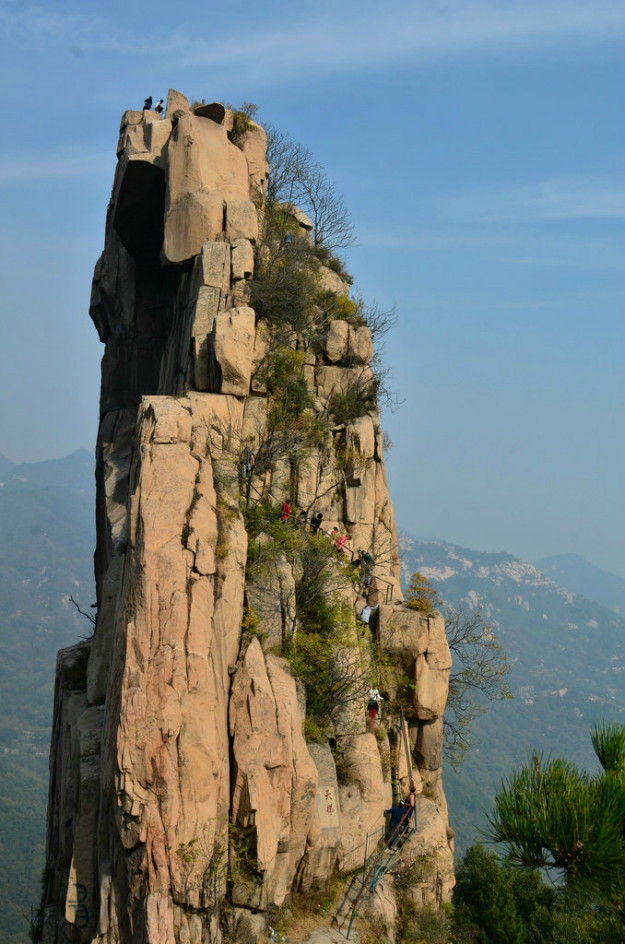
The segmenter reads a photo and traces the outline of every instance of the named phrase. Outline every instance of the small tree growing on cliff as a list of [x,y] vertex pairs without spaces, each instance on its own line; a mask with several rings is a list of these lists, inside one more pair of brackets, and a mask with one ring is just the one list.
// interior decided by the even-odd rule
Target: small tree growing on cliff
[[472,726],[476,719],[489,710],[485,700],[490,701],[512,698],[506,682],[510,664],[489,622],[484,619],[482,607],[468,612],[460,605],[457,609],[446,607],[443,612],[448,643],[455,663],[460,666],[450,673],[448,698],[444,719],[444,729],[445,751],[452,763],[457,764],[463,760],[472,742]]
[[440,610],[442,603],[440,596],[429,580],[418,572],[414,572],[405,593],[405,603],[407,607],[418,611],[426,615],[434,614]]
[[270,173],[267,196],[269,202],[296,205],[310,216],[313,223],[313,244],[315,248],[322,246],[331,253],[354,246],[355,242],[353,227],[343,199],[327,176],[321,164],[315,161],[311,151],[292,139],[289,135],[270,126],[266,126],[267,138],[267,157],[270,168]]
[[[510,666],[491,624],[484,619],[482,607],[469,612],[460,606],[456,608],[445,607],[443,611],[447,641],[457,668],[450,673],[448,698],[444,719],[445,752],[452,763],[457,764],[463,760],[471,744],[471,732],[474,721],[488,710],[485,700],[490,701],[511,698],[506,679]],[[437,591],[426,577],[415,571],[405,593],[406,606],[426,615],[433,615],[441,610],[443,603]]]

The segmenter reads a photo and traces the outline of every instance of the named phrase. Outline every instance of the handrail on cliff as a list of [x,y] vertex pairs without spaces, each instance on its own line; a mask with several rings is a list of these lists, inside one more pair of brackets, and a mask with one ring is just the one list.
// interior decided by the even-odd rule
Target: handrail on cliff
[[[353,924],[366,892],[373,892],[376,886],[398,859],[400,849],[417,830],[417,816],[414,802],[405,811],[398,824],[381,846],[368,856],[369,839],[385,830],[385,826],[366,835],[365,844],[365,857],[363,865],[361,887],[351,903],[349,923],[345,937],[349,939]],[[406,722],[400,709],[400,727],[404,740],[408,763],[408,770],[412,771]],[[358,876],[354,876],[347,890],[343,900],[333,920],[338,928],[339,922],[339,915],[345,905],[350,899],[350,894],[356,883]],[[410,817],[412,817],[412,827],[410,828]],[[413,784],[411,775],[411,794]]]
[[[385,604],[392,602],[393,598],[394,584],[385,578],[375,575],[375,580],[384,583],[386,586],[385,597]],[[347,553],[350,555],[352,563],[353,563],[356,551],[346,546],[338,548],[342,553]],[[331,532],[319,526],[318,531],[333,541],[333,537]],[[298,518],[292,510],[287,517],[297,523]]]
[[328,315],[332,310],[336,320],[338,313],[338,297],[336,293],[333,293],[333,297],[332,301],[330,305],[323,313],[324,315]]
[[[397,860],[399,856],[399,850],[415,832],[417,827],[416,810],[409,808],[404,814],[400,822],[381,847],[365,860],[362,872],[363,877],[361,886],[351,905],[349,922],[345,937],[349,939],[354,921],[356,917],[365,894],[374,891],[375,887]],[[348,889],[334,920],[338,927],[338,915],[345,904],[349,899],[349,895],[356,882],[355,876]],[[408,829],[408,821],[412,815],[413,819],[412,829]],[[381,830],[366,835],[366,841]]]

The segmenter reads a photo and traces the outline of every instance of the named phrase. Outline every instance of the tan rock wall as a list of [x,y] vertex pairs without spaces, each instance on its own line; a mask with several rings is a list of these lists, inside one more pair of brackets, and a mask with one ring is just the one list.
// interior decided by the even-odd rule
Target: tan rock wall
[[303,855],[313,815],[318,779],[317,770],[308,752],[302,733],[303,718],[300,713],[294,681],[280,659],[264,655],[258,640],[252,639],[234,677],[230,706],[230,730],[234,762],[232,806],[232,823],[240,830],[241,858],[251,855],[251,849],[255,850],[256,874],[244,876],[234,883],[235,903],[257,907],[280,906],[290,888],[298,865]]
[[[434,885],[422,892],[428,901],[448,898],[450,883],[446,806],[441,781],[442,722],[450,660],[441,619],[426,619],[402,606],[396,532],[384,467],[379,417],[371,412],[347,425],[332,425],[333,397],[372,379],[370,331],[332,321],[317,347],[292,331],[274,337],[249,304],[259,220],[267,180],[266,133],[254,123],[236,147],[231,141],[233,114],[216,102],[192,114],[187,99],[171,90],[164,120],[152,113],[126,112],[122,117],[114,189],[107,219],[105,250],[95,268],[90,312],[104,347],[97,461],[97,628],[93,640],[59,654],[48,834],[45,941],[109,944],[221,944],[223,929],[252,944],[264,937],[264,911],[283,903],[292,890],[322,886],[336,866],[353,868],[384,821],[384,811],[412,779],[427,795],[419,841],[435,848]],[[352,629],[346,662],[356,668],[363,652],[387,652],[394,672],[385,679],[385,698],[396,698],[406,683],[411,693],[410,764],[398,746],[391,718],[380,731],[365,718],[366,697],[327,717],[329,743],[307,746],[303,734],[305,700],[302,686],[278,654],[291,633],[300,631],[296,603],[303,565],[285,552],[245,582],[249,547],[240,505],[249,486],[250,501],[290,499],[294,511],[322,512],[325,531],[334,526],[347,538],[344,563],[364,548],[375,557],[375,575],[369,586],[347,580],[337,561],[331,574],[336,594],[358,613],[365,603],[383,602],[369,628]],[[261,367],[277,344],[303,352],[304,376],[323,430],[318,447],[299,457],[280,455],[245,482],[241,464],[244,449],[259,450],[269,430],[267,393]],[[325,268],[326,288],[346,295],[349,288]],[[258,621],[259,636],[251,639],[244,609]],[[222,908],[228,878],[232,883],[230,910]],[[292,215],[306,227],[306,217],[293,207]]]

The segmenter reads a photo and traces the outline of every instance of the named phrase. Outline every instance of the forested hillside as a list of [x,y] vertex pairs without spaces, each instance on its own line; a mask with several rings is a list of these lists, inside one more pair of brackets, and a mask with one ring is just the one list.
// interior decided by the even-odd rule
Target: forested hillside
[[17,465],[0,456],[0,695],[2,707],[0,718],[0,940],[5,944],[27,940],[28,926],[24,918],[39,895],[39,875],[44,863],[45,824],[49,747],[56,652],[90,630],[90,623],[79,615],[67,597],[72,593],[87,611],[94,598],[93,580],[94,510],[93,457],[84,449],[61,460]]
[[415,570],[429,578],[447,605],[471,608],[482,605],[485,618],[492,624],[512,665],[508,682],[514,699],[492,703],[488,713],[474,723],[475,744],[466,761],[457,768],[446,767],[445,787],[450,807],[450,821],[457,834],[457,851],[461,851],[476,838],[476,828],[482,821],[481,806],[488,806],[501,779],[533,749],[566,757],[574,763],[593,769],[597,766],[588,735],[591,723],[599,718],[624,720],[625,704],[625,620],[607,607],[563,589],[533,566],[508,554],[488,554],[441,542],[420,542],[403,533],[400,537],[403,575],[406,580]]

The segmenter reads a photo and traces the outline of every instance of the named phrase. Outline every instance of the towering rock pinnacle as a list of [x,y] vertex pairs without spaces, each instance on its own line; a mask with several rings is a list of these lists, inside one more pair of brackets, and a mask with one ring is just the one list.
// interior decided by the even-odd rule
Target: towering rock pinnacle
[[[441,781],[442,723],[451,660],[440,615],[425,616],[402,605],[395,525],[386,481],[375,397],[371,333],[341,278],[314,259],[307,218],[290,205],[266,206],[266,132],[216,104],[191,110],[183,95],[170,91],[165,117],[130,110],[122,117],[115,182],[107,216],[105,247],[94,273],[91,314],[104,347],[97,459],[97,626],[93,637],[58,654],[49,803],[43,941],[113,944],[201,944],[261,940],[275,910],[293,895],[322,886],[333,872],[353,870],[380,839],[385,810],[415,783],[417,828],[402,848],[402,862],[428,862],[410,894],[428,904],[448,899],[453,880],[451,842]],[[290,321],[274,308],[282,277],[292,269],[308,285],[305,309]],[[369,686],[379,687],[387,705],[381,721],[371,721],[365,711]],[[374,567],[349,563],[363,548],[374,558]],[[354,619],[366,603],[374,608],[369,626]],[[347,536],[346,551],[337,550],[327,531]],[[366,906],[382,909],[381,884]],[[320,511],[323,530],[313,535],[309,522]],[[290,503],[292,518],[280,523],[282,503]],[[410,738],[400,733],[402,705]],[[393,889],[386,887],[386,920]],[[294,521],[302,509],[308,524]]]

